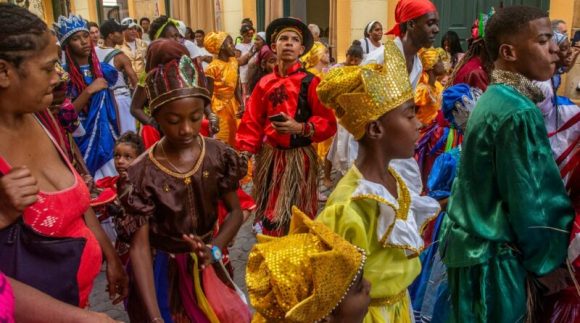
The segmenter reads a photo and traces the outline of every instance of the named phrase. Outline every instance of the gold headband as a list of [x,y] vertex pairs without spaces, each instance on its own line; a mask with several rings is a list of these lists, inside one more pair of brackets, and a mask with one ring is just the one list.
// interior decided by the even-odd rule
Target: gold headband
[[332,69],[317,87],[317,91],[319,98],[323,104],[335,110],[340,124],[358,140],[364,136],[366,125],[409,100],[413,99],[413,90],[410,83],[404,57],[393,41],[389,40],[385,42],[384,59],[384,65],[371,64],[363,66],[349,66]]
[[301,43],[303,43],[303,38],[302,31],[299,29],[293,26],[289,26],[291,27],[287,27],[283,28],[272,35],[272,42],[274,43],[278,40],[279,34],[280,36],[283,32],[290,31],[297,33],[299,35]]

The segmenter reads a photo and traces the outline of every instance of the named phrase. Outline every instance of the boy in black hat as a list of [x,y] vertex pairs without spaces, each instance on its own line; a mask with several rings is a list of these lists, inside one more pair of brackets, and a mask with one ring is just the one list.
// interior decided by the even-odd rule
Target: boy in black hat
[[120,125],[120,134],[130,131],[136,131],[136,123],[135,118],[130,114],[131,92],[127,83],[128,81],[132,89],[136,87],[138,79],[130,60],[121,50],[115,47],[123,44],[123,32],[127,27],[118,23],[113,18],[102,23],[100,27],[100,32],[103,38],[103,44],[96,47],[95,51],[100,62],[111,65],[118,71],[119,75],[116,82],[111,88],[112,89],[117,103]]
[[255,87],[248,101],[244,115],[236,135],[236,147],[247,157],[256,154],[256,164],[254,176],[254,185],[257,208],[257,219],[261,221],[263,233],[275,236],[287,235],[291,214],[291,207],[295,205],[313,218],[317,210],[317,155],[310,144],[323,141],[335,134],[337,126],[333,112],[322,105],[316,93],[316,88],[320,80],[303,69],[298,59],[312,47],[313,37],[305,24],[295,18],[281,18],[275,20],[267,27],[266,36],[268,44],[278,57],[277,65],[274,72],[263,77]]

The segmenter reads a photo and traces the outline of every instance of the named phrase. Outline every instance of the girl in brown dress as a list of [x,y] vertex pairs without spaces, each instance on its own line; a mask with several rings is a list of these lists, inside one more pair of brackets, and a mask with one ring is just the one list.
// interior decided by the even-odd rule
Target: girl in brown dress
[[[208,303],[200,286],[200,271],[212,264],[219,264],[221,252],[235,236],[242,222],[242,213],[236,193],[239,181],[246,173],[247,166],[233,149],[216,140],[199,135],[204,108],[210,101],[209,91],[201,86],[195,68],[189,57],[184,56],[179,59],[162,60],[147,74],[146,87],[153,116],[163,132],[164,137],[133,162],[127,170],[127,180],[120,184],[119,194],[126,213],[120,235],[130,239],[130,272],[132,283],[127,309],[132,322],[214,322],[216,317]],[[213,234],[217,220],[217,205],[221,199],[230,213],[216,235]],[[171,40],[158,40],[165,43],[160,48],[168,51],[181,44]],[[220,272],[220,266],[216,266],[216,272]]]

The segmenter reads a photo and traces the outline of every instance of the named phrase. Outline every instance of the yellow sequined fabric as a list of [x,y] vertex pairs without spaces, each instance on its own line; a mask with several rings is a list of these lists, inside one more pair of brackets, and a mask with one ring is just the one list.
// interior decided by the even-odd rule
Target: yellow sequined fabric
[[221,48],[224,42],[229,35],[225,32],[211,32],[206,35],[204,42],[204,46],[211,54],[218,55]]
[[258,236],[258,245],[255,245],[249,256],[246,272],[246,280],[250,299],[253,307],[267,321],[302,322],[315,322],[327,316],[338,306],[362,270],[366,258],[363,251],[354,246],[333,232],[322,223],[312,221],[294,206],[292,221],[290,227],[290,234],[281,238]]
[[317,88],[318,95],[322,103],[335,110],[340,124],[354,136],[356,140],[361,139],[364,135],[366,125],[409,100],[413,99],[413,91],[410,83],[405,61],[400,51],[393,41],[388,40],[385,44],[385,57],[383,65],[373,64],[362,66],[348,66],[336,68],[327,73]]
[[318,41],[315,41],[310,51],[300,58],[304,65],[304,68],[308,70],[316,66],[320,61],[324,54],[325,54],[327,50],[326,46],[322,43]]

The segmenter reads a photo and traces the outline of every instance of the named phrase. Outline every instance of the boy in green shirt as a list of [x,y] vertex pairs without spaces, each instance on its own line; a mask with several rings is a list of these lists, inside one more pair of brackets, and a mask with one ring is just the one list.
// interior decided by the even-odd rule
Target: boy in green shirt
[[491,18],[486,27],[485,34],[486,48],[494,61],[495,69],[491,75],[492,83],[480,99],[470,117],[463,143],[462,157],[457,178],[454,183],[448,207],[449,216],[443,225],[441,237],[443,262],[447,265],[452,307],[452,322],[522,322],[529,318],[532,309],[527,307],[529,297],[533,297],[533,280],[552,272],[563,263],[565,259],[573,211],[552,155],[542,115],[535,104],[544,99],[541,91],[532,84],[532,80],[544,81],[550,78],[554,72],[558,48],[551,40],[552,32],[549,18],[546,13],[536,8],[521,6],[503,8]]

